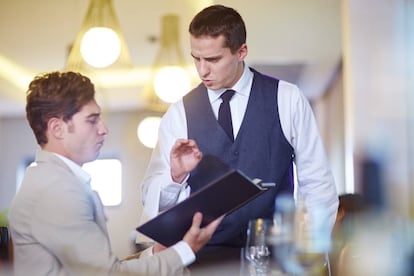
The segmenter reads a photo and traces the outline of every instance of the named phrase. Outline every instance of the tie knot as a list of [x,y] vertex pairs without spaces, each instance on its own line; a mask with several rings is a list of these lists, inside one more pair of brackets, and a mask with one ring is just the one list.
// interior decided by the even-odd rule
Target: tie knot
[[220,96],[224,103],[225,102],[229,102],[233,95],[234,95],[235,91],[233,90],[229,90],[231,89],[227,90],[223,93]]

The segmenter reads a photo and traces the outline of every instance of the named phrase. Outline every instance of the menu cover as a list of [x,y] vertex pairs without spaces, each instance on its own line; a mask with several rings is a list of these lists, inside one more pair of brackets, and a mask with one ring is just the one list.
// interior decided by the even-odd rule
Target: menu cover
[[136,228],[136,230],[165,246],[170,246],[181,240],[192,224],[192,220],[194,213],[198,211],[203,214],[202,226],[206,225],[222,215],[230,213],[251,201],[266,190],[268,188],[261,185],[258,180],[251,180],[241,172],[228,166],[216,157],[212,156],[204,156],[197,168],[193,179],[200,181],[209,181],[206,185],[193,193],[186,199],[176,205],[161,213],[154,218]]

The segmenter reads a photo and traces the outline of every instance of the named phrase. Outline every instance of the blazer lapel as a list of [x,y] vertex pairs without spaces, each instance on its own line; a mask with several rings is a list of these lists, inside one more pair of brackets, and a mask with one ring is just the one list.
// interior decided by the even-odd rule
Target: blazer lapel
[[106,223],[107,218],[106,217],[104,211],[104,207],[98,193],[96,191],[92,190],[91,189],[92,201],[93,199],[94,208],[95,220],[96,222],[104,233],[107,235],[108,235],[108,233]]

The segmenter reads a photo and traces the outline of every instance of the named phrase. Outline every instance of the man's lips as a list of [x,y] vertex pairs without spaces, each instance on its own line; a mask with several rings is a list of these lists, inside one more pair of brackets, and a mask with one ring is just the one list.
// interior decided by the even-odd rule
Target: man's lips
[[212,80],[208,80],[204,79],[203,82],[205,85],[210,85],[214,82]]

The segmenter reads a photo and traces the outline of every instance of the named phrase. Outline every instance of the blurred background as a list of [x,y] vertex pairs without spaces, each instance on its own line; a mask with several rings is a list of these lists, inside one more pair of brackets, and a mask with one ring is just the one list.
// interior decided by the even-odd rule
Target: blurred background
[[[189,48],[188,24],[193,16],[205,6],[218,3],[233,7],[243,16],[247,27],[247,42],[249,49],[247,64],[269,75],[295,83],[299,86],[311,103],[324,141],[339,193],[367,192],[390,210],[407,219],[413,219],[414,155],[414,77],[414,1],[410,0],[236,0],[220,1],[170,0],[135,1],[129,0],[72,0],[68,1],[40,0],[0,0],[0,210],[7,210],[19,186],[24,169],[33,160],[37,145],[25,118],[25,89],[36,74],[50,71],[70,69],[81,71],[91,77],[96,85],[98,100],[102,107],[110,131],[100,157],[119,160],[122,167],[120,171],[119,198],[107,207],[108,226],[115,253],[119,256],[125,256],[133,250],[131,241],[141,210],[141,197],[140,184],[156,139],[148,128],[141,131],[145,137],[138,138],[138,127],[145,118],[162,116],[169,104],[159,99],[152,84],[160,67],[174,63],[185,70],[189,88],[198,83]],[[82,45],[81,37],[95,20],[111,24],[119,37],[118,54],[108,67],[97,68],[84,63],[80,49]],[[171,91],[176,81],[163,81]],[[99,43],[93,52],[105,47],[107,43]]]

